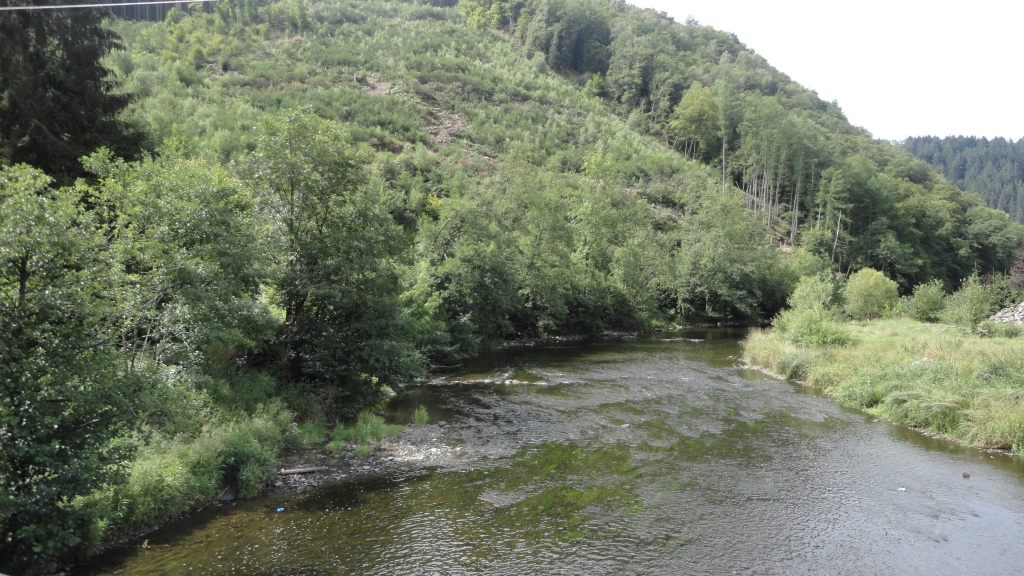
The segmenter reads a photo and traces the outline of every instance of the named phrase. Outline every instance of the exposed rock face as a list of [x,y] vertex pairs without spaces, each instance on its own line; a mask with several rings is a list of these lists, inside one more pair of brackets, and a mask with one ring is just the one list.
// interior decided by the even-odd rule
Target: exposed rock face
[[990,317],[989,321],[997,323],[1013,323],[1021,325],[1024,325],[1024,302],[1017,305],[1009,307]]

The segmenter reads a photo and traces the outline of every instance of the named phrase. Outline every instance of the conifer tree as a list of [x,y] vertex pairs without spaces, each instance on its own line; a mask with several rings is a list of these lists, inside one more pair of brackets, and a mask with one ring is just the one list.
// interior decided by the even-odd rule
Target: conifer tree
[[[117,117],[130,102],[131,96],[117,93],[118,82],[100,60],[121,46],[119,36],[103,26],[104,10],[94,9],[40,10],[0,11],[0,165],[28,164],[42,170],[62,184],[68,184],[84,173],[79,159],[104,145],[124,157],[134,156],[141,145],[141,135]],[[40,0],[0,0],[0,6],[33,5],[43,4]],[[70,0],[58,0],[63,3],[75,3]]]

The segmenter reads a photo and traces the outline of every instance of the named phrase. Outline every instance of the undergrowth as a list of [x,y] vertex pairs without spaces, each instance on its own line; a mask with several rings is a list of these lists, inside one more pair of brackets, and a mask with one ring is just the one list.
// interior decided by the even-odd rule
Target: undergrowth
[[387,424],[382,417],[376,415],[369,411],[365,411],[360,413],[354,426],[349,427],[339,424],[332,433],[332,439],[326,447],[336,453],[340,452],[348,442],[354,442],[358,444],[356,452],[360,454],[366,454],[374,452],[381,442],[386,438],[399,436],[404,428],[402,425]]
[[743,344],[745,357],[752,364],[825,391],[845,406],[864,410],[879,417],[945,435],[975,447],[1010,449],[1024,456],[1024,339],[1014,330],[986,334],[905,319],[845,323],[851,335],[849,344],[832,347],[800,345],[785,341],[776,331],[754,330]]
[[72,505],[91,508],[100,519],[93,527],[89,536],[93,547],[130,537],[142,530],[171,519],[213,501],[229,487],[237,487],[238,495],[247,498],[257,495],[273,476],[275,458],[282,449],[299,447],[302,443],[302,432],[294,425],[292,413],[277,403],[260,407],[254,415],[209,425],[195,438],[172,438],[157,436],[145,444],[131,465],[127,482],[113,486],[77,501]]

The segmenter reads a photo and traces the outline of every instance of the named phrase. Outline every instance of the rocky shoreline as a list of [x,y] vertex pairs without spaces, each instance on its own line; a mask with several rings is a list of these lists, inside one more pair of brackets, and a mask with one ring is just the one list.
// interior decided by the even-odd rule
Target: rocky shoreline
[[1024,325],[1024,302],[1004,309],[990,317],[988,321],[995,323],[1009,323],[1021,325]]
[[276,462],[277,478],[268,486],[266,493],[303,493],[308,489],[324,484],[368,475],[410,471],[416,469],[446,465],[454,461],[461,453],[462,447],[445,444],[444,438],[447,425],[444,421],[433,425],[409,426],[404,430],[400,438],[380,445],[375,452],[368,454],[356,454],[357,443],[350,443],[338,454],[324,448],[306,449],[283,454]]

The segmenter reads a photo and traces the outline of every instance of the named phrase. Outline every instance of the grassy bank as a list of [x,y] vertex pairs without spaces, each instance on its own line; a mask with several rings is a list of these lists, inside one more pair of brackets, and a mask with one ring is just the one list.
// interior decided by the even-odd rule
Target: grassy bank
[[[278,401],[259,408],[251,415],[209,422],[197,437],[168,439],[157,435],[139,449],[130,467],[127,481],[78,500],[75,505],[89,510],[96,519],[91,529],[89,549],[93,551],[136,536],[158,525],[215,502],[230,487],[240,499],[258,496],[275,478],[275,461],[283,452],[294,449],[324,447],[337,453],[349,444],[356,444],[356,454],[373,453],[387,437],[399,437],[405,426],[385,423],[384,419],[368,411],[363,411],[349,427],[339,423],[330,435],[323,424],[311,423],[295,424],[292,413]],[[425,407],[419,405],[412,417],[412,425],[426,425],[428,417]]]
[[755,330],[744,343],[744,357],[755,365],[823,390],[844,406],[861,409],[880,417],[945,435],[974,447],[1011,449],[1024,456],[1024,338],[989,337],[959,329],[905,319],[844,323],[851,335],[850,343],[840,346],[802,346],[786,341],[776,331]]
[[247,498],[257,495],[274,477],[276,457],[285,449],[302,447],[304,438],[293,422],[292,414],[278,403],[261,408],[253,415],[211,422],[194,438],[153,438],[137,451],[126,482],[114,485],[77,501],[75,505],[89,510],[95,519],[90,532],[90,549],[94,550],[125,539],[213,502],[230,487],[236,488],[238,497]]

